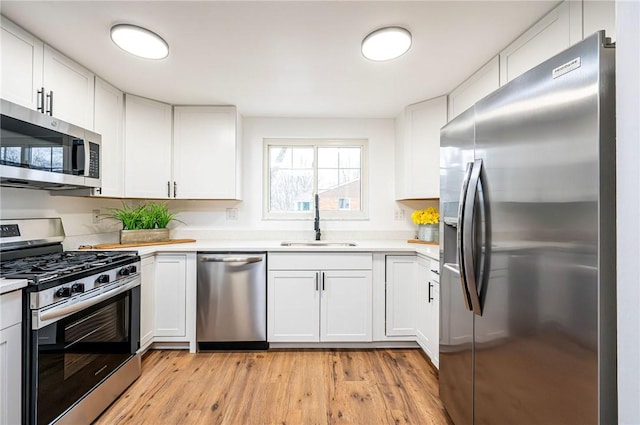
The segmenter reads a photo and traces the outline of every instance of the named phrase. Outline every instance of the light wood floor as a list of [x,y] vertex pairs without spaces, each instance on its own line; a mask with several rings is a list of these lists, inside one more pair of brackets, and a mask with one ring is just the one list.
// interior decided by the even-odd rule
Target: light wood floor
[[98,425],[127,424],[217,424],[240,425],[373,424],[451,424],[442,409],[438,394],[438,381],[435,369],[418,349],[383,349],[377,350],[273,350],[265,352],[225,352],[192,354],[182,351],[152,351],[145,356],[142,363],[142,376],[94,423]]

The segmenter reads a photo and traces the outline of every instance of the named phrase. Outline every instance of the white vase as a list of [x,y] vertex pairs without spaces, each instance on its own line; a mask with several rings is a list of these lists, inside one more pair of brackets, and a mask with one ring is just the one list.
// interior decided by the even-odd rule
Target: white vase
[[418,239],[423,241],[432,242],[437,242],[439,239],[439,229],[438,224],[419,224],[418,227]]

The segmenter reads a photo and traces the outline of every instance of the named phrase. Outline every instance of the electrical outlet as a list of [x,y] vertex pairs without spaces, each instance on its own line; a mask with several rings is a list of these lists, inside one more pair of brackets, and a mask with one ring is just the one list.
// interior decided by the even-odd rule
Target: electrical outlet
[[236,208],[227,208],[226,211],[226,219],[229,220],[234,220],[232,221],[238,220],[238,209]]
[[94,209],[96,210],[92,210],[92,221],[94,224],[99,223],[100,219],[100,210],[98,209]]
[[404,209],[400,208],[396,208],[394,212],[394,220],[397,221],[403,221],[405,218],[405,213]]

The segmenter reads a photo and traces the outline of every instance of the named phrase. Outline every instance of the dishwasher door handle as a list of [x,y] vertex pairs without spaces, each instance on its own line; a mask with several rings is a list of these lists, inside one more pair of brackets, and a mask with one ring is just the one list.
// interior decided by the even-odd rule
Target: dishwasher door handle
[[239,263],[242,265],[261,262],[264,259],[261,257],[208,257],[204,256],[199,258],[199,262],[211,262],[234,263]]

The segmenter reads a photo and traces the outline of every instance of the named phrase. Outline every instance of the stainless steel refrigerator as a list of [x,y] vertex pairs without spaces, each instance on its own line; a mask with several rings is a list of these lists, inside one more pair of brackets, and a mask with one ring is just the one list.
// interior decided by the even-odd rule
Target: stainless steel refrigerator
[[455,425],[617,424],[616,370],[615,237],[615,49],[600,31],[499,88],[441,129],[441,208],[442,222],[441,277],[440,396]]

